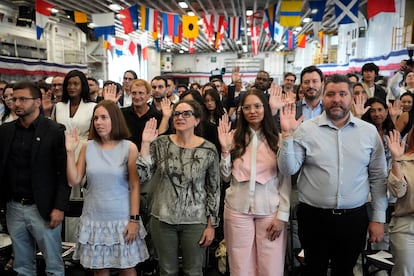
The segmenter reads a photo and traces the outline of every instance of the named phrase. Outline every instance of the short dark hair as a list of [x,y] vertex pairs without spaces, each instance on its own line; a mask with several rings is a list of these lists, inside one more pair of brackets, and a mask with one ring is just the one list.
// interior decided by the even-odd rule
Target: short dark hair
[[293,76],[295,81],[296,81],[296,75],[295,74],[291,72],[288,72],[284,74],[284,79],[285,79],[289,76]]
[[13,90],[29,89],[32,98],[42,98],[42,96],[41,92],[39,88],[35,83],[27,81],[22,81],[24,82],[19,82],[14,84],[13,86]]
[[177,86],[177,90],[179,88],[185,88],[185,91],[188,91],[189,90],[187,85],[183,84],[178,84]]
[[359,80],[359,76],[357,74],[353,73],[347,73],[346,75],[348,78],[353,77],[357,79],[357,83]]
[[365,63],[362,67],[361,71],[362,73],[366,71],[374,71],[377,76],[379,72],[379,68],[376,64],[372,63]]
[[103,87],[107,86],[108,85],[115,84],[116,86],[116,92],[119,93],[122,91],[122,85],[118,83],[111,80],[108,80],[104,82]]
[[351,83],[346,75],[339,74],[335,74],[328,76],[325,82],[324,89],[325,92],[328,84],[335,83],[347,83],[349,91],[350,91],[351,95],[353,95],[353,84]]
[[319,74],[321,82],[325,81],[324,80],[324,76],[322,71],[317,67],[313,65],[306,67],[302,70],[300,77],[300,81],[302,84],[303,78],[303,76],[308,73],[317,72]]
[[[201,136],[203,135],[203,125],[205,116],[204,107],[200,103],[195,100],[179,100],[173,107],[173,111],[181,104],[185,103],[189,105],[190,105],[193,110],[193,114],[195,118],[200,120],[199,124],[195,127],[194,132],[196,135]],[[194,91],[196,90],[191,90]]]
[[134,79],[137,79],[138,77],[135,71],[131,70],[126,70],[128,71],[125,71],[123,76],[125,76],[126,73],[131,73],[133,75]]
[[167,87],[168,83],[166,78],[161,76],[158,76],[154,77],[151,81],[151,85],[152,83],[152,81],[157,80],[163,80],[165,84],[165,87]]
[[89,77],[87,78],[88,82],[90,80],[94,82],[99,86],[99,83],[95,78]]
[[90,129],[89,139],[101,142],[101,138],[98,134],[94,126],[94,115],[97,108],[102,107],[106,109],[111,119],[111,129],[110,138],[114,140],[118,140],[125,139],[129,138],[131,135],[128,128],[122,112],[119,108],[115,102],[108,100],[101,100],[94,108],[93,115],[91,124]]

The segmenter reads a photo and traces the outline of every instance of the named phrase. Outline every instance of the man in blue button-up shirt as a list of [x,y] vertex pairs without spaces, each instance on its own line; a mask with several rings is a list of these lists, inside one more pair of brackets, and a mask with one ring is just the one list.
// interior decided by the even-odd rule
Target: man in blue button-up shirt
[[[386,165],[383,144],[374,127],[352,116],[350,112],[352,101],[352,88],[346,76],[334,75],[326,81],[324,90],[323,103],[324,112],[320,116],[301,123],[303,116],[296,120],[294,104],[286,106],[282,111],[280,117],[283,138],[278,156],[278,165],[283,174],[294,174],[300,170],[298,181],[299,203],[297,215],[298,219],[300,240],[305,251],[306,275],[326,275],[329,262],[332,275],[353,275],[352,271],[358,256],[365,244],[367,228],[369,230],[370,240],[376,242],[382,240],[384,232],[385,212],[387,207],[386,188]],[[366,205],[369,193],[371,194],[373,211],[371,220],[369,223]]]

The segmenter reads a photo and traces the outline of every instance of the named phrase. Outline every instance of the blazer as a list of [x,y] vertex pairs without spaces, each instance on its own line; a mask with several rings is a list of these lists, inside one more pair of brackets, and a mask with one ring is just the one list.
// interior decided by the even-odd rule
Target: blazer
[[[44,117],[40,115],[38,124],[35,131],[32,143],[31,162],[30,176],[35,205],[37,206],[40,214],[46,221],[50,221],[50,216],[51,212],[54,208],[64,211],[67,207],[71,190],[67,183],[66,172],[66,167],[67,157],[66,153],[64,132],[65,128],[64,126]],[[15,135],[17,120],[0,126],[0,202],[4,207],[12,198],[12,189],[10,184],[4,182],[6,163],[10,154],[11,145]]]

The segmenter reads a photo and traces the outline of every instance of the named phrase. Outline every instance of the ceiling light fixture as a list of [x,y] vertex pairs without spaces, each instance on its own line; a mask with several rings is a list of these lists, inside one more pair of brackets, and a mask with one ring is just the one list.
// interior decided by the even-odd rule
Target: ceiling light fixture
[[59,10],[55,8],[53,8],[52,7],[51,12],[55,14],[59,12]]
[[181,8],[186,9],[188,8],[188,6],[186,2],[180,2],[178,3]]
[[185,52],[183,50],[179,50],[179,53],[182,54]]
[[252,16],[253,15],[253,11],[251,10],[246,10],[246,16]]
[[311,21],[311,18],[307,17],[306,16],[303,20],[304,23],[307,23]]
[[195,13],[191,11],[190,11],[186,13],[188,14],[186,15],[191,16],[195,16]]
[[242,48],[243,52],[248,52],[248,48],[247,45],[242,45]]
[[121,10],[122,8],[120,5],[116,4],[110,4],[109,7],[110,9],[116,12]]
[[311,12],[311,14],[317,14],[318,10],[319,9],[312,9]]

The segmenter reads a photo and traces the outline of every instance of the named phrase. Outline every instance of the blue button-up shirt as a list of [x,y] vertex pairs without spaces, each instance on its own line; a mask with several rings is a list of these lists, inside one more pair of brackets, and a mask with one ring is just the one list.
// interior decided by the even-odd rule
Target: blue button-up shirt
[[350,115],[350,119],[345,126],[337,129],[323,112],[320,116],[302,123],[294,133],[293,137],[283,140],[278,155],[278,164],[282,174],[294,174],[301,168],[298,180],[299,201],[320,208],[331,208],[346,209],[359,207],[367,202],[369,192],[372,197],[373,214],[372,221],[385,222],[385,211],[387,207],[386,187],[387,179],[386,161],[382,142],[374,126]]

